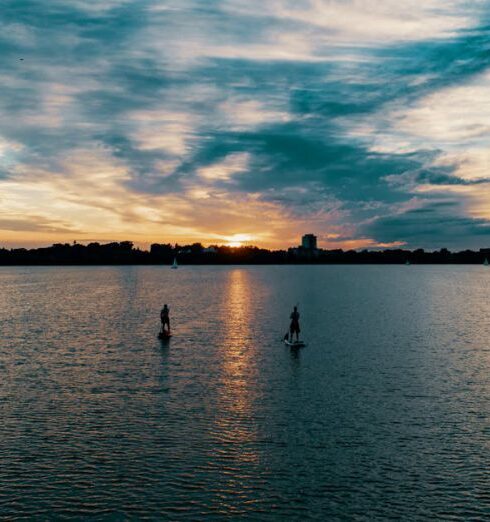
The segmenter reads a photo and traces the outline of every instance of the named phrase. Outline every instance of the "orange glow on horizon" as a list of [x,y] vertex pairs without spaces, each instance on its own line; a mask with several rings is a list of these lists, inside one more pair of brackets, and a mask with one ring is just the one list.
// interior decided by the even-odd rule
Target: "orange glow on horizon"
[[226,238],[226,246],[237,248],[242,246],[246,243],[254,240],[254,236],[253,236],[249,234],[234,234],[234,235]]
[[[0,230],[0,248],[44,248],[56,243],[66,243],[71,244],[75,241],[80,244],[85,245],[93,242],[97,242],[102,244],[114,242],[132,241],[137,249],[149,250],[151,243],[167,243],[184,245],[199,242],[205,247],[220,245],[233,248],[239,248],[245,246],[251,246],[273,250],[286,250],[291,247],[297,247],[301,241],[301,233],[292,238],[271,238],[263,239],[258,236],[246,235],[247,239],[241,234],[225,237],[221,240],[212,238],[200,238],[196,236],[177,236],[163,235],[155,237],[147,236],[140,236],[133,234],[116,234],[98,235],[94,234],[87,236],[75,233],[37,232],[19,234],[18,232]],[[381,243],[369,238],[351,239],[347,240],[326,238],[322,240],[320,235],[319,240],[319,248],[326,249],[333,249],[354,250],[368,248],[397,248],[402,247],[407,243],[400,241],[389,243]]]

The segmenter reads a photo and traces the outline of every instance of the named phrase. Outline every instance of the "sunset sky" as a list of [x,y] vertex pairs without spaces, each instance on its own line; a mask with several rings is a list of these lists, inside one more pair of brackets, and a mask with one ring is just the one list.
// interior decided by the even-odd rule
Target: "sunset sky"
[[249,243],[273,248],[297,244],[303,232],[317,233],[322,248],[404,246],[411,248],[490,248],[490,16],[487,1],[437,0],[171,0],[2,0],[0,11],[0,246],[39,246],[55,242],[131,240],[144,247],[153,242]]

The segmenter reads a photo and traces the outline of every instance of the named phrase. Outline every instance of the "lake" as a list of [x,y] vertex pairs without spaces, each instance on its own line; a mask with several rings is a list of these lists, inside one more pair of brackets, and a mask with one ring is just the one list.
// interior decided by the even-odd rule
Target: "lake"
[[[24,518],[89,518],[93,520],[159,519],[180,520],[268,520],[480,519],[490,518],[490,268],[481,266],[334,266],[170,267],[0,267],[0,414],[0,517],[12,520]],[[305,349],[292,351],[281,342],[293,304],[298,304]],[[169,303],[174,337],[166,345],[158,340],[159,312],[164,303]]]

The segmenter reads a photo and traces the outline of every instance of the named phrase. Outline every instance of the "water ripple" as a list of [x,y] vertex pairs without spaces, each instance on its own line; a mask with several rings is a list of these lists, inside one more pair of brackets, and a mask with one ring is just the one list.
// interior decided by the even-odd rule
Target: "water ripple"
[[[489,272],[481,267],[302,267],[184,267],[174,272],[161,267],[1,268],[0,275],[3,297],[0,306],[1,343],[0,350],[0,518],[7,520],[83,519],[98,520],[233,520],[242,518],[258,520],[479,520],[490,519],[490,478],[487,470],[490,452],[490,369]],[[308,348],[298,353],[289,351],[281,342],[291,305],[299,301]],[[176,333],[167,345],[157,341],[158,311],[164,301],[170,303]]]

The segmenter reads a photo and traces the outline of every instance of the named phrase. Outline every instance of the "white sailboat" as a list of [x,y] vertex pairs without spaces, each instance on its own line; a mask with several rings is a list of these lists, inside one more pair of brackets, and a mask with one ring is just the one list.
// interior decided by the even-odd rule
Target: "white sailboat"
[[483,265],[485,266],[489,266],[489,262],[488,258],[485,258]]
[[177,260],[175,256],[172,266],[171,264],[171,268],[173,269],[177,269],[178,267]]

